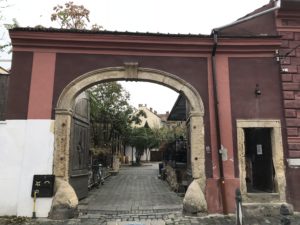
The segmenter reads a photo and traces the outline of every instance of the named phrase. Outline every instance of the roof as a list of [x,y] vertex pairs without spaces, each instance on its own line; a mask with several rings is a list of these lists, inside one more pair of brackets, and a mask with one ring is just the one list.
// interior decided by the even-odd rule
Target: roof
[[230,24],[222,26],[218,28],[212,30],[218,32],[219,36],[224,37],[241,36],[260,37],[258,36],[265,37],[274,37],[278,36],[275,24],[275,14],[273,10],[275,5],[275,2],[271,0],[269,3],[240,18],[234,22]]
[[177,99],[167,119],[169,121],[185,121],[186,119],[186,99],[184,95],[182,94],[180,94]]
[[9,71],[8,71],[2,67],[0,65],[0,75],[8,75],[9,73]]
[[[72,29],[42,28],[32,28],[28,27],[24,28],[14,28],[9,31],[14,51],[36,51],[40,50],[45,51],[57,52],[97,54],[105,54],[159,56],[201,57],[205,54],[211,54],[214,43],[211,35],[181,34],[145,33],[133,32],[103,31],[82,30]],[[229,32],[218,44],[218,51],[243,52],[243,51],[250,52],[250,51],[257,52],[257,49],[270,52],[274,52],[274,48],[278,48],[281,43],[279,37],[250,34],[242,32],[242,34]]]
[[[57,28],[31,27],[16,27],[11,29],[8,31],[15,32],[13,31],[35,32],[56,33],[60,33],[81,34],[97,34],[101,35],[101,34],[105,35],[136,36],[143,36],[164,37],[169,37],[186,38],[190,37],[195,38],[211,38],[212,34],[208,35],[200,34],[183,34],[177,33],[179,34],[169,33],[162,33],[156,32],[158,33],[148,32],[139,32],[121,31],[117,31],[101,30],[99,31],[82,29],[65,29]],[[226,37],[231,38],[276,38],[279,36],[277,35],[271,35],[265,36],[246,33],[244,34],[238,34],[226,35]]]
[[9,30],[12,31],[22,31],[41,32],[45,32],[66,33],[77,33],[98,34],[103,34],[124,35],[128,35],[149,36],[178,37],[206,37],[204,38],[210,37],[210,35],[196,34],[190,34],[192,33],[187,34],[183,34],[177,33],[179,34],[167,33],[162,33],[156,32],[158,33],[146,32],[139,32],[121,31],[117,31],[101,30],[97,31],[97,30],[77,29],[69,29],[55,28],[49,27],[51,28],[39,27],[16,27]]

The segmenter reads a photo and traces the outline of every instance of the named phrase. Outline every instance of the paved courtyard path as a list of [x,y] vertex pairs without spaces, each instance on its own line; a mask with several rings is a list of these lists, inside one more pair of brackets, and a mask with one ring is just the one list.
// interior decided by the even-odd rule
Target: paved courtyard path
[[[137,167],[122,167],[118,176],[113,176],[106,180],[104,185],[97,189],[92,190],[87,198],[80,202],[79,208],[81,212],[79,218],[67,220],[52,220],[40,218],[38,219],[7,217],[0,217],[0,225],[16,224],[21,225],[231,225],[235,224],[235,216],[211,215],[206,215],[188,216],[182,214],[182,198],[178,197],[175,193],[170,191],[168,185],[163,181],[157,179],[158,169],[158,164],[152,164],[151,166]],[[245,218],[243,224],[248,225],[281,225],[281,218],[279,215],[273,216],[259,216]],[[300,213],[291,217],[291,225],[300,225]]]
[[170,190],[168,184],[164,181],[158,179],[158,163],[152,163],[139,167],[123,166],[118,174],[107,179],[104,184],[98,189],[92,190],[87,198],[80,202],[79,209],[83,212],[91,214],[95,213],[110,214],[127,214],[131,213],[135,214],[167,212],[168,211],[182,211],[182,198]]

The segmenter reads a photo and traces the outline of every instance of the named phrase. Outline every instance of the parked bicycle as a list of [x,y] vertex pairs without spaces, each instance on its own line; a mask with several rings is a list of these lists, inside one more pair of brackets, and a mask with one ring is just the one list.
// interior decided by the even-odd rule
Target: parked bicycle
[[102,164],[93,164],[89,171],[88,188],[89,190],[93,188],[94,187],[99,188],[101,184],[102,186],[104,183],[103,168]]

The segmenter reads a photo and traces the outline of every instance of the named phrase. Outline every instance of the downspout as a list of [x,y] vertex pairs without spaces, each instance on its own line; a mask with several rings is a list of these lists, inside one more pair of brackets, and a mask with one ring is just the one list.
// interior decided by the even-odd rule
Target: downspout
[[211,61],[212,59],[212,69],[213,85],[214,99],[214,103],[215,107],[214,108],[215,112],[216,126],[216,133],[217,139],[218,153],[219,171],[220,179],[219,179],[221,190],[221,196],[222,200],[223,212],[224,214],[228,214],[226,198],[225,195],[226,195],[225,188],[225,183],[223,165],[222,155],[220,151],[222,147],[221,144],[221,137],[219,115],[220,111],[219,109],[218,90],[217,86],[216,69],[216,52],[218,45],[218,33],[214,31],[213,32],[214,43],[213,45]]
[[280,8],[281,2],[281,0],[274,0],[275,4],[275,6],[271,8],[261,12],[257,13],[236,21],[232,23],[213,29],[212,33],[214,42],[212,50],[212,58],[211,56],[212,64],[213,89],[214,95],[214,103],[215,107],[214,107],[216,123],[216,131],[218,151],[219,172],[220,178],[219,180],[221,189],[221,196],[222,200],[223,212],[224,214],[228,214],[227,201],[226,196],[225,185],[225,181],[223,165],[222,154],[221,149],[223,148],[221,140],[221,127],[219,118],[221,113],[219,108],[218,89],[218,84],[216,74],[216,69],[217,65],[216,60],[216,52],[218,45],[218,32],[221,30],[247,21],[274,11]]

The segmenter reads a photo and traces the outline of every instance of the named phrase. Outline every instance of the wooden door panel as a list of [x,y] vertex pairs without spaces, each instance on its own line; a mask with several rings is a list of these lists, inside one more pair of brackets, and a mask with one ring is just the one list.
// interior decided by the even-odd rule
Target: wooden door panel
[[70,183],[74,189],[76,193],[78,198],[81,199],[87,196],[88,192],[88,171],[89,149],[89,139],[90,141],[89,132],[89,108],[88,99],[84,98],[77,101],[75,107],[75,111],[73,117],[72,124],[71,139],[70,164],[69,170],[70,172]]

